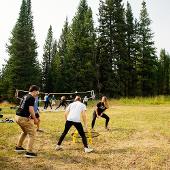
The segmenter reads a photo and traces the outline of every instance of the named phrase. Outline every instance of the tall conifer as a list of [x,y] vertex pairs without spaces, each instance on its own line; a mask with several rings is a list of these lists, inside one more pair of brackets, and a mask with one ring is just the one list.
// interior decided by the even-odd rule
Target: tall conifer
[[136,66],[136,57],[138,49],[137,47],[136,40],[136,30],[135,23],[131,7],[131,6],[128,1],[127,3],[126,16],[126,37],[127,55],[127,63],[128,69],[127,80],[127,84],[126,89],[127,87],[127,92],[128,96],[135,96],[136,94],[136,83],[137,79]]
[[159,64],[158,71],[158,94],[160,94],[169,95],[170,93],[170,55],[164,50],[166,49],[161,49],[160,54]]
[[53,36],[52,26],[50,24],[45,42],[44,47],[43,59],[42,64],[42,86],[44,91],[46,92],[50,92],[52,89],[51,90],[52,84],[51,69],[51,65],[53,57],[54,57],[53,54],[53,45],[54,41]]
[[29,0],[23,0],[22,3],[20,10],[19,17],[12,31],[12,36],[11,36],[9,45],[7,46],[8,50],[9,56],[10,57],[7,63],[4,74],[6,74],[7,81],[8,87],[7,91],[8,91],[10,96],[13,96],[16,88],[19,89],[28,89],[28,88],[31,84],[35,84],[40,85],[40,69],[39,64],[37,58],[37,44],[35,38],[33,24],[33,17],[31,11],[31,1]]
[[152,31],[150,27],[151,25],[151,21],[148,14],[145,1],[143,1],[142,4],[142,8],[140,13],[139,28],[139,44],[140,46],[138,58],[138,83],[140,90],[142,91],[138,94],[143,96],[154,95],[156,91],[156,83],[157,77],[156,79],[157,66],[157,62],[156,49],[154,45],[153,36],[153,35]]
[[100,0],[99,15],[98,44],[97,53],[100,79],[99,80],[99,86],[101,89],[101,93],[105,93],[109,96],[123,96],[128,95],[127,88],[126,90],[127,82],[128,67],[127,64],[128,64],[127,59],[127,49],[125,40],[126,36],[125,13],[122,3],[122,0],[106,0],[104,1]]
[[70,64],[66,64],[67,60],[67,51],[68,47],[67,46],[68,33],[69,29],[68,20],[67,17],[63,27],[62,32],[59,39],[57,46],[57,51],[55,57],[54,55],[54,60],[52,62],[52,71],[53,77],[52,75],[53,81],[53,83],[54,91],[61,92],[66,92],[70,90],[69,88],[70,88],[69,76],[67,75],[69,75],[68,70],[69,72],[69,67],[66,67]]
[[68,56],[67,58],[70,65],[70,67],[68,67],[69,71],[69,81],[72,85],[72,90],[83,91],[91,89],[94,87],[95,79],[95,68],[94,64],[95,58],[94,54],[95,46],[95,32],[93,24],[92,14],[92,10],[88,7],[87,2],[86,0],[81,0],[78,9],[70,27],[70,29],[68,37]]

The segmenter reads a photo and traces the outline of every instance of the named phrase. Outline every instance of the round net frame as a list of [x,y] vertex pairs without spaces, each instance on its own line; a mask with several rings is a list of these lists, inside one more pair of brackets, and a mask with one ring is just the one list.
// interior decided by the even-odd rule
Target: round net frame
[[[95,138],[99,136],[100,134],[97,132],[85,132],[86,138]],[[74,133],[70,134],[76,138],[80,138],[82,137],[78,134],[80,133],[72,132]]]

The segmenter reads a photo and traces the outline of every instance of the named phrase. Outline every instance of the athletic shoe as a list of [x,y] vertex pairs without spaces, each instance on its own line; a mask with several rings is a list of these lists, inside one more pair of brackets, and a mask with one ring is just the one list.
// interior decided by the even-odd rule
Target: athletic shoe
[[62,148],[62,146],[60,145],[56,145],[55,151],[56,150],[61,150]]
[[32,158],[37,157],[37,154],[32,152],[26,152],[26,154],[24,156],[28,158]]
[[111,129],[107,127],[105,129],[108,131]]
[[18,153],[22,153],[26,151],[27,150],[22,147],[17,147],[16,145],[15,151]]
[[85,152],[85,153],[89,153],[93,151],[93,149],[91,148],[84,148]]
[[45,132],[41,129],[37,129],[37,132]]

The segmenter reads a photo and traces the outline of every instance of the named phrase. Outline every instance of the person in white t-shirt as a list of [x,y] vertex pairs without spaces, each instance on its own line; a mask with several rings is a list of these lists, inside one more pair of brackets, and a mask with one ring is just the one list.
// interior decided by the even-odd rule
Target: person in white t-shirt
[[58,150],[62,149],[61,144],[65,137],[72,125],[74,125],[80,135],[82,139],[82,141],[84,145],[84,149],[86,153],[91,152],[94,150],[90,148],[89,148],[87,143],[87,139],[84,132],[82,124],[80,119],[81,115],[84,122],[85,128],[85,130],[87,130],[87,126],[86,111],[86,106],[81,102],[81,98],[80,96],[76,96],[75,101],[68,106],[65,113],[65,120],[66,118],[65,128],[57,144],[56,149],[57,150]]

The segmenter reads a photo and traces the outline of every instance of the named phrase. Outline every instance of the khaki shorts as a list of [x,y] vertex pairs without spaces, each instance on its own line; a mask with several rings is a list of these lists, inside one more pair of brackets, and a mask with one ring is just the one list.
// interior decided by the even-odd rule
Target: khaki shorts
[[27,118],[28,117],[23,117],[16,115],[16,122],[21,128],[23,132],[32,136],[35,136],[36,132],[36,130],[33,119]]

